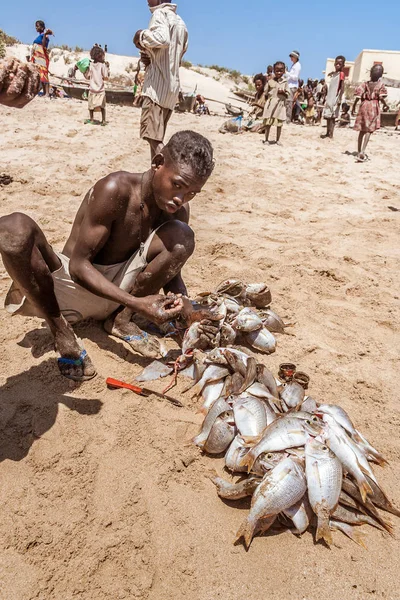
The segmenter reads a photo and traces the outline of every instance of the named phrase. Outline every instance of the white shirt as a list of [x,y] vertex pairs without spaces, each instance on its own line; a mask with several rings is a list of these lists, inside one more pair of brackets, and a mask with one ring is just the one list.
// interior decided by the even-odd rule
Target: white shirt
[[301,65],[299,61],[298,61],[294,63],[293,63],[291,68],[286,74],[288,84],[289,88],[298,88],[300,75],[301,71]]
[[148,97],[163,108],[173,109],[177,101],[180,88],[179,69],[183,56],[187,50],[188,44],[188,32],[184,21],[176,14],[177,6],[169,3],[165,3],[150,9],[153,14],[148,29],[143,30],[140,37],[140,44],[151,59],[151,63],[146,70],[142,94]]

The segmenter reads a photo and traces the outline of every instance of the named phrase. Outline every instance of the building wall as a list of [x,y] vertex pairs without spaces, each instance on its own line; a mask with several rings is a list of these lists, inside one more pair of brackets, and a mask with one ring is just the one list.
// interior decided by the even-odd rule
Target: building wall
[[352,82],[356,83],[368,80],[371,67],[376,63],[382,63],[384,68],[384,76],[391,79],[400,80],[400,51],[363,50],[356,59],[353,73]]

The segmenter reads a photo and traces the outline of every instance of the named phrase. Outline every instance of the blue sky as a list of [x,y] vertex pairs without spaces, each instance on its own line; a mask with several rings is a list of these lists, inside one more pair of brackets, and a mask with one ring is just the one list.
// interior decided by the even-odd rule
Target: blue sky
[[[288,53],[295,48],[300,51],[304,77],[319,77],[325,66],[325,58],[343,54],[352,61],[363,48],[399,50],[400,1],[388,0],[382,7],[382,13],[373,0],[350,0],[343,5],[325,1],[306,3],[293,0],[286,0],[281,3],[249,0],[180,0],[177,10],[187,23],[190,37],[190,46],[186,59],[205,65],[217,64],[251,74],[264,70],[268,64],[280,60],[288,61]],[[0,28],[29,44],[34,40],[34,20],[41,19],[56,32],[54,43],[89,48],[95,42],[108,44],[109,52],[132,55],[136,50],[132,44],[132,36],[137,29],[146,27],[150,15],[146,0],[69,0],[65,3],[54,0],[20,0],[16,3],[4,0],[0,15]]]

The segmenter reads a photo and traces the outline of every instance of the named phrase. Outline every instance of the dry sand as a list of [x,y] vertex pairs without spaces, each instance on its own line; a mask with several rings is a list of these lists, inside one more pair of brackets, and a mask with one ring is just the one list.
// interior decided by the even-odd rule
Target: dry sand
[[[248,552],[232,543],[248,505],[222,503],[208,477],[223,462],[205,456],[187,443],[201,422],[194,402],[181,393],[182,382],[174,392],[186,405],[181,410],[155,398],[144,399],[127,392],[106,390],[107,375],[131,381],[146,361],[106,335],[100,324],[86,324],[78,329],[99,373],[96,379],[79,387],[59,377],[49,335],[38,320],[2,314],[0,414],[0,598],[10,600],[113,600],[122,599],[259,600],[384,599],[399,600],[399,519],[394,540],[368,527],[368,552],[336,532],[331,550],[313,543],[311,532],[298,539],[288,532],[256,538]],[[263,147],[258,135],[223,136],[217,133],[220,118],[173,115],[168,134],[187,127],[208,135],[215,147],[217,166],[203,193],[193,201],[192,222],[197,237],[197,251],[183,272],[192,294],[211,288],[228,275],[271,284],[276,312],[295,321],[294,336],[279,336],[277,354],[259,358],[272,368],[289,359],[311,375],[311,394],[322,401],[343,404],[360,428],[391,462],[378,476],[391,498],[400,506],[399,377],[399,213],[389,211],[389,204],[400,208],[400,137],[383,132],[373,136],[369,150],[372,161],[359,165],[346,152],[355,149],[356,133],[338,130],[334,142],[319,140],[321,128],[284,127],[282,147]],[[82,196],[95,180],[117,169],[142,170],[148,166],[148,146],[138,139],[139,111],[109,106],[109,127],[83,126],[87,105],[77,101],[37,99],[21,111],[0,108],[2,139],[0,170],[14,176],[13,184],[0,188],[1,214],[22,210],[37,220],[56,249],[61,249]],[[1,296],[5,294],[10,281],[1,266]]]

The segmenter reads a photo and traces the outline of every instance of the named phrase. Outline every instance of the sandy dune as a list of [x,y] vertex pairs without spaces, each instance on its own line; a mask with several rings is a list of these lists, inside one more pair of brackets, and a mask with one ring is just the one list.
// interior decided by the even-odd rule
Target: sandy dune
[[[144,399],[127,392],[107,391],[104,380],[108,375],[131,381],[146,362],[106,335],[99,323],[80,325],[79,332],[100,373],[96,379],[79,387],[59,377],[49,336],[40,321],[2,314],[0,413],[0,597],[9,600],[115,600],[119,599],[264,600],[380,599],[399,600],[400,523],[397,519],[395,540],[367,527],[369,552],[337,533],[331,550],[315,544],[309,532],[299,540],[288,532],[256,538],[248,552],[232,543],[247,505],[220,502],[208,475],[222,469],[221,461],[206,457],[186,442],[195,434],[200,421],[195,402],[181,393],[183,382],[174,392],[186,405],[181,410],[155,398]],[[204,192],[192,204],[193,221],[198,247],[184,274],[192,293],[211,288],[228,275],[270,282],[276,311],[297,322],[292,336],[279,336],[277,354],[259,358],[272,368],[289,359],[311,375],[311,395],[327,402],[341,402],[360,428],[391,462],[378,474],[389,496],[400,506],[400,464],[398,372],[399,366],[399,213],[388,210],[389,205],[400,208],[399,137],[383,131],[372,138],[370,150],[372,161],[359,165],[349,153],[355,149],[356,133],[339,130],[333,142],[319,140],[320,128],[285,127],[282,138],[285,147],[263,147],[258,135],[223,136],[217,133],[220,118],[173,115],[169,133],[188,127],[209,136],[215,147],[217,167]],[[141,170],[148,166],[148,147],[138,139],[139,111],[110,106],[108,128],[83,126],[87,108],[83,102],[36,100],[21,112],[0,108],[1,143],[0,170],[13,176],[14,184],[0,188],[1,214],[23,210],[39,222],[54,247],[60,250],[83,194],[95,180],[116,169]],[[1,266],[1,294],[3,298],[10,281]]]

